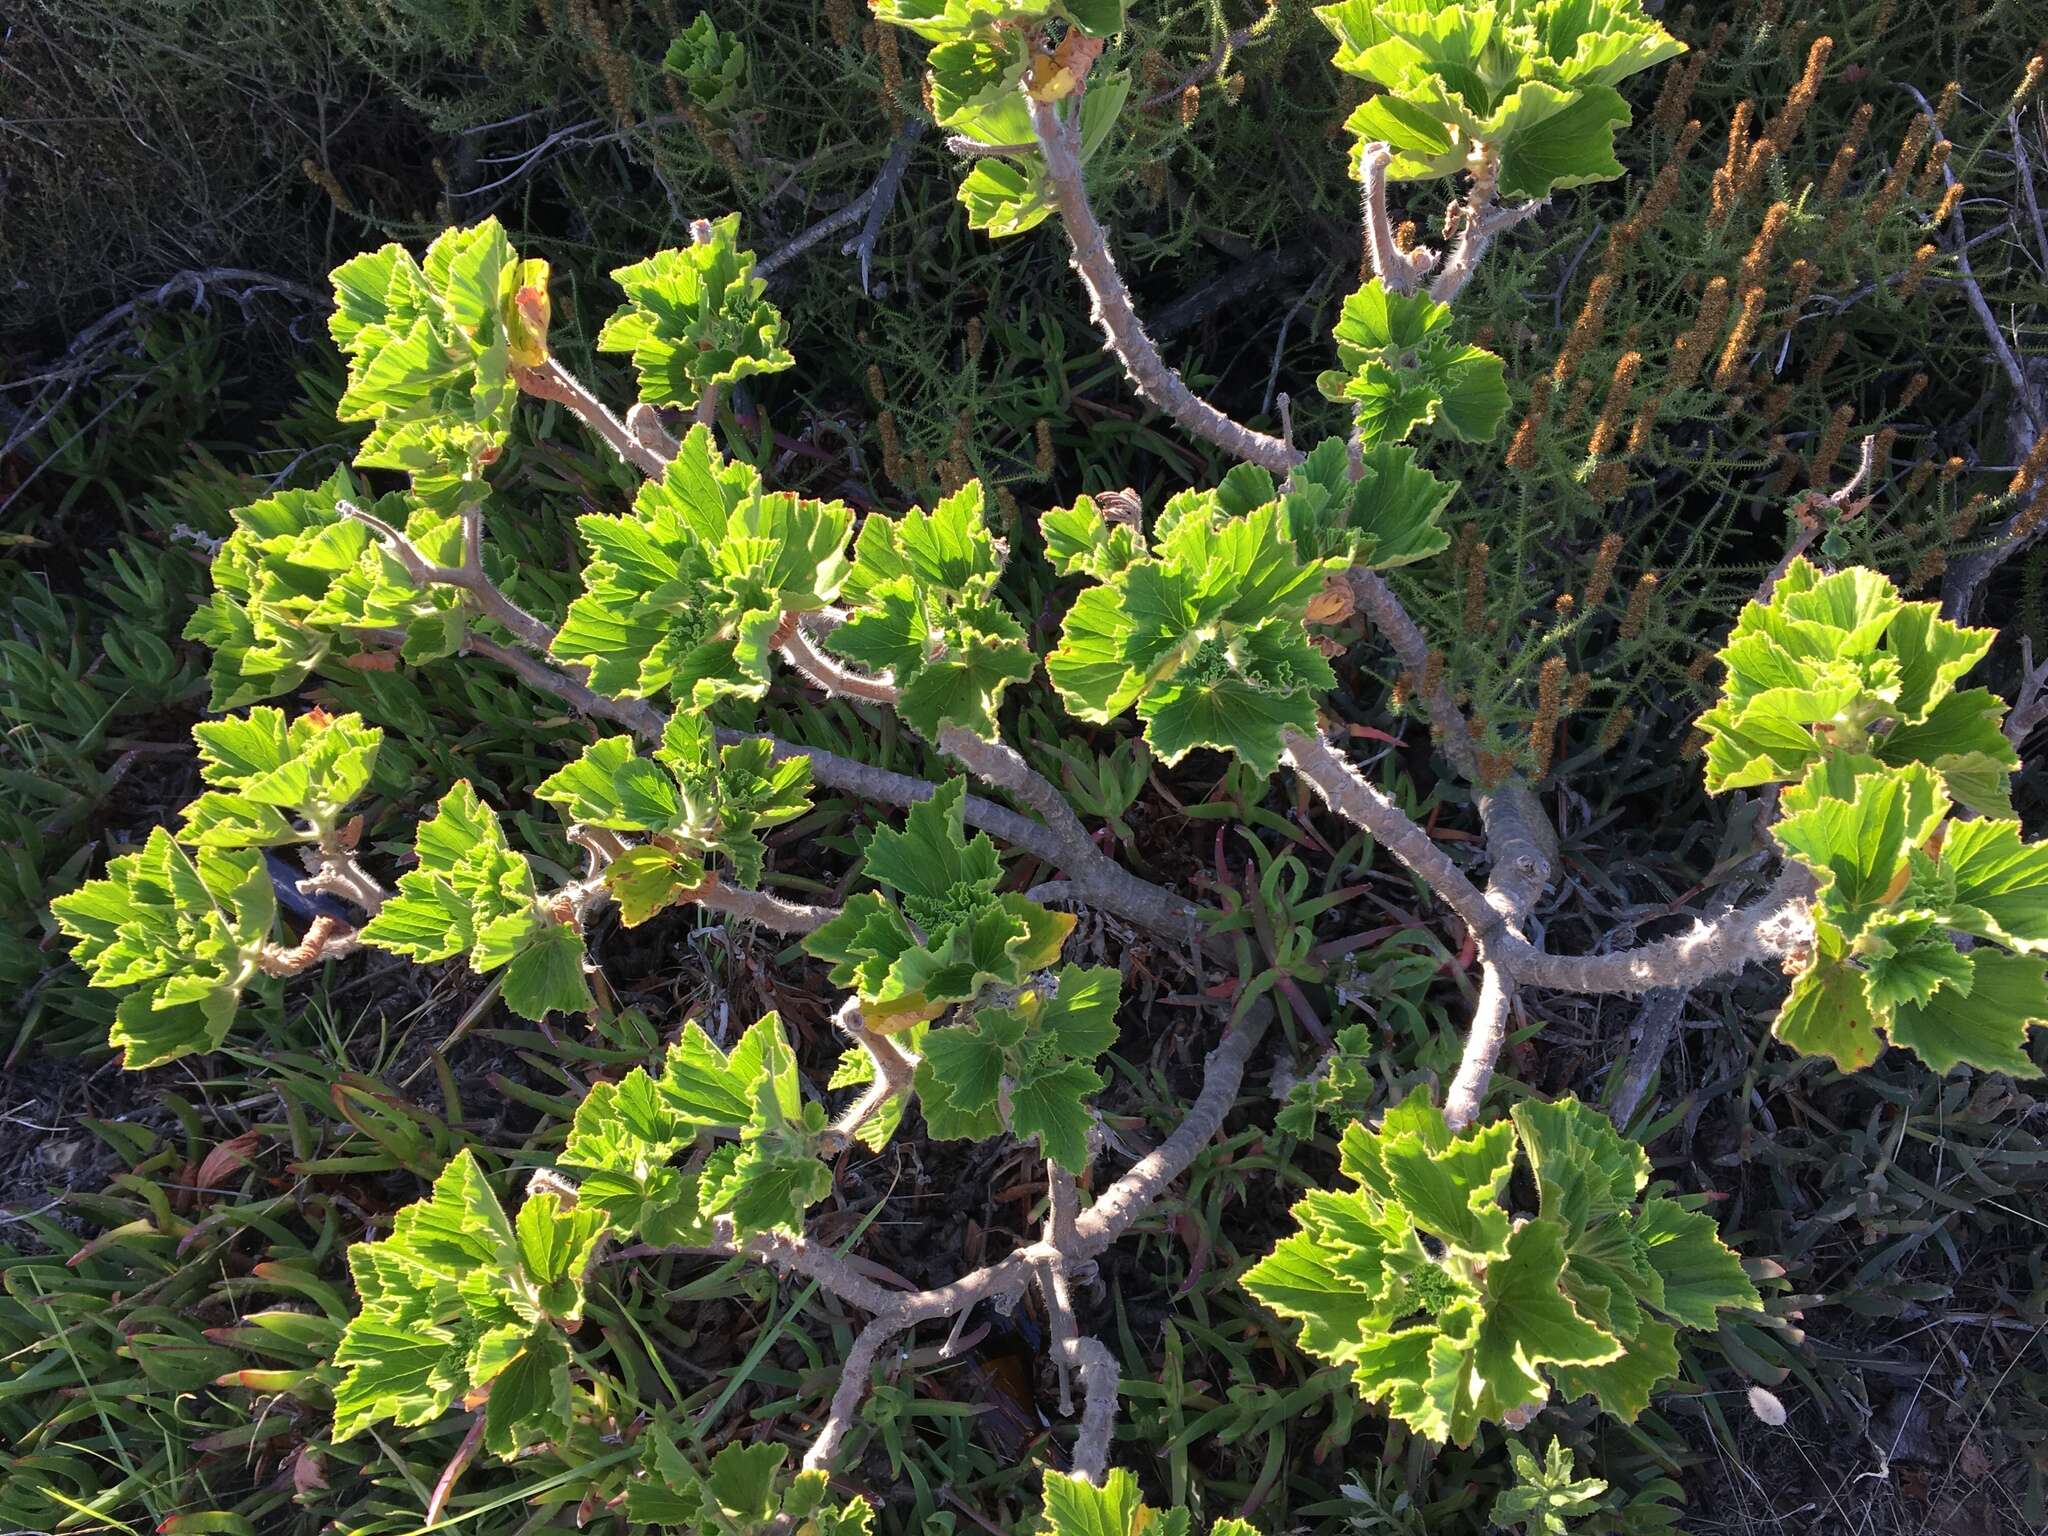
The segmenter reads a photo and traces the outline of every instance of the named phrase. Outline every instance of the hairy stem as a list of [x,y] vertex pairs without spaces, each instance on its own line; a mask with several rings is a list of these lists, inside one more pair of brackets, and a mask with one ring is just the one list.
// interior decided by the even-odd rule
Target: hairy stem
[[1163,359],[1139,319],[1110,252],[1108,238],[1089,202],[1078,152],[1078,126],[1062,120],[1054,104],[1033,100],[1029,105],[1032,127],[1046,164],[1048,184],[1072,248],[1072,264],[1092,302],[1092,314],[1138,393],[1192,434],[1277,475],[1285,475],[1302,456],[1284,442],[1239,423],[1195,394]]
[[1361,213],[1368,264],[1389,292],[1404,295],[1412,294],[1437,260],[1437,252],[1423,247],[1407,253],[1400,251],[1389,217],[1386,199],[1387,180],[1386,173],[1392,157],[1390,146],[1378,140],[1359,146],[1357,171],[1361,182]]
[[553,356],[536,368],[513,368],[513,377],[521,391],[562,405],[584,422],[624,462],[637,468],[651,478],[661,478],[669,461],[623,423]]
[[462,565],[450,567],[430,561],[401,530],[344,499],[336,503],[339,514],[369,528],[419,587],[446,586],[462,591],[466,605],[503,626],[528,648],[544,655],[555,636],[550,627],[512,601],[485,573],[482,562],[482,516],[480,503],[470,502],[461,509],[464,549]]

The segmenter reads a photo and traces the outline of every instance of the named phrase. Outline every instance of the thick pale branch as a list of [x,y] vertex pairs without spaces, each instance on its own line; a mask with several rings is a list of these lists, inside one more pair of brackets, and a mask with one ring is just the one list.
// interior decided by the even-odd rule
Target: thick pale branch
[[555,634],[547,625],[512,601],[486,574],[482,562],[482,517],[480,504],[471,502],[462,509],[464,552],[461,566],[446,566],[430,561],[401,530],[344,499],[335,504],[342,516],[369,527],[418,587],[447,586],[462,591],[467,606],[500,624],[528,647],[544,655]]
[[795,935],[809,934],[839,915],[836,908],[788,902],[767,892],[731,886],[713,877],[695,889],[688,898],[689,903],[707,910],[733,916],[777,932]]
[[1190,433],[1275,474],[1285,475],[1302,456],[1286,443],[1241,424],[1196,395],[1160,355],[1140,321],[1110,252],[1108,238],[1089,202],[1077,148],[1077,130],[1062,120],[1054,104],[1033,100],[1029,107],[1032,125],[1047,168],[1047,181],[1072,247],[1072,263],[1092,301],[1093,316],[1138,393]]
[[[1063,870],[1076,887],[1081,900],[1156,930],[1184,936],[1198,909],[1171,892],[1133,875],[1095,843],[1060,791],[1012,748],[956,727],[946,727],[935,744],[976,777],[1014,795],[1040,816],[1038,843],[1021,843]],[[899,695],[893,682],[853,671],[825,653],[801,625],[793,627],[781,650],[797,673],[826,693],[893,707]]]
[[1358,772],[1351,762],[1325,739],[1291,731],[1285,737],[1285,760],[1339,815],[1368,831],[1453,909],[1483,945],[1500,929],[1503,921],[1478,888],[1420,826]]

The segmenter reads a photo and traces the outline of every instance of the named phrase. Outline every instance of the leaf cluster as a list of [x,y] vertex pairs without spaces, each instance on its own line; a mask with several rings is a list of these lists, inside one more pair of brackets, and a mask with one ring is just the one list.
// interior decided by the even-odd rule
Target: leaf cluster
[[2025,1049],[2029,1026],[2048,1019],[2048,845],[2026,843],[2007,797],[2006,780],[2019,758],[2001,730],[2004,704],[1990,691],[1955,686],[1989,649],[1996,631],[1960,627],[1940,618],[1936,603],[1907,603],[1881,574],[1857,567],[1827,577],[1797,559],[1764,601],[1747,605],[1720,657],[1726,673],[1720,702],[1703,716],[1710,790],[1783,783],[1775,837],[1816,879],[1812,943],[1775,1024],[1778,1037],[1800,1051],[1830,1055],[1845,1071],[1870,1065],[1889,1039],[1944,1073],[1963,1063],[2022,1076],[2039,1075]]
[[1078,158],[1084,167],[1099,151],[1129,95],[1130,77],[1124,73],[1090,75],[1094,51],[1124,28],[1124,0],[883,0],[873,8],[878,22],[900,26],[933,42],[927,58],[932,115],[941,127],[980,146],[957,194],[971,228],[999,237],[1028,232],[1052,213],[1043,154],[1038,150],[1028,103],[1068,101],[1086,79],[1077,114]]
[[665,1426],[655,1426],[643,1433],[640,1474],[626,1489],[625,1510],[630,1521],[693,1536],[751,1536],[764,1531],[791,1531],[806,1536],[869,1536],[874,1510],[859,1494],[834,1504],[829,1497],[829,1476],[822,1470],[800,1471],[784,1483],[781,1473],[789,1448],[776,1442],[731,1443],[719,1451],[702,1474],[684,1456]]
[[[1388,1111],[1377,1132],[1355,1122],[1341,1136],[1341,1167],[1353,1189],[1311,1191],[1292,1210],[1300,1229],[1242,1276],[1243,1287],[1275,1312],[1301,1322],[1301,1347],[1351,1371],[1358,1391],[1429,1439],[1469,1444],[1483,1422],[1499,1422],[1544,1403],[1555,1389],[1571,1399],[1591,1393],[1603,1410],[1632,1421],[1678,1367],[1677,1328],[1713,1328],[1720,1308],[1754,1308],[1759,1302],[1735,1255],[1720,1242],[1711,1218],[1644,1191],[1649,1161],[1596,1111],[1572,1099],[1518,1104],[1511,1118],[1453,1137],[1436,1107],[1413,1095]],[[1540,1194],[1537,1214],[1521,1219],[1507,1205],[1507,1186],[1520,1154]]]
[[452,786],[416,833],[417,866],[399,878],[398,890],[361,932],[362,942],[426,963],[464,956],[479,975],[504,968],[502,990],[505,1003],[526,1018],[538,1020],[555,1010],[586,1011],[595,1005],[585,975],[585,947],[574,906],[542,894],[529,858],[511,848],[498,817],[465,779]]
[[233,530],[213,554],[211,596],[191,614],[183,634],[210,647],[211,708],[230,710],[295,690],[321,663],[354,655],[362,631],[398,632],[401,657],[419,664],[455,653],[467,633],[467,617],[453,587],[420,587],[368,527],[341,514],[340,502],[369,503],[375,516],[400,530],[429,561],[454,566],[462,560],[464,531],[460,516],[398,493],[370,500],[346,469],[339,470],[315,488],[282,491],[233,510]]
[[343,421],[370,421],[371,432],[355,456],[357,465],[406,472],[421,500],[444,508],[475,497],[483,473],[504,451],[518,392],[511,370],[545,362],[548,315],[546,262],[517,257],[495,217],[448,230],[435,239],[419,262],[396,242],[346,261],[332,273],[336,299],[329,332],[349,361],[348,382],[337,412]]
[[1616,84],[1684,51],[1684,46],[1644,13],[1638,0],[1341,0],[1316,12],[1337,39],[1336,67],[1382,88],[1353,112],[1346,125],[1360,142],[1384,141],[1395,152],[1387,173],[1394,179],[1434,179],[1472,168],[1474,150],[1482,144],[1498,156],[1498,192],[1510,198],[1542,198],[1559,189],[1619,177],[1624,171],[1614,154],[1614,129],[1631,118]]
[[367,786],[383,734],[354,715],[331,717],[316,710],[287,723],[280,710],[259,707],[245,716],[195,725],[204,791],[187,807],[179,834],[155,827],[140,850],[112,858],[103,877],[53,899],[50,909],[61,931],[74,940],[73,957],[95,986],[129,990],[117,1008],[109,1039],[133,1071],[192,1052],[215,1049],[225,1039],[245,989],[262,984],[264,959],[277,925],[277,901],[265,849],[320,840],[335,834],[346,806]]
[[1440,420],[1462,442],[1486,442],[1493,438],[1510,403],[1501,357],[1453,337],[1451,308],[1422,294],[1395,294],[1375,276],[1346,299],[1334,335],[1340,367],[1319,375],[1319,387],[1328,399],[1351,403],[1359,439],[1367,447],[1404,441],[1416,427]]
[[760,832],[796,818],[809,808],[810,764],[800,755],[776,761],[771,742],[759,737],[718,747],[712,724],[702,715],[686,711],[673,715],[652,758],[638,756],[631,736],[602,738],[534,790],[536,798],[553,803],[582,826],[642,834],[647,841],[624,850],[607,865],[603,877],[626,925],[634,926],[686,898],[707,879],[707,858],[719,857],[739,884],[751,888],[759,883],[766,849]]
[[850,616],[826,637],[827,648],[895,683],[897,714],[927,739],[937,743],[943,730],[953,726],[985,739],[999,735],[996,714],[1004,688],[1032,677],[1037,665],[1029,637],[995,592],[1007,552],[988,527],[982,483],[973,479],[927,513],[913,506],[899,520],[871,514],[861,523],[853,567],[840,592]]
[[1091,578],[1067,613],[1059,644],[1047,658],[1047,672],[1070,712],[1087,721],[1108,721],[1135,705],[1151,749],[1169,765],[1197,746],[1232,751],[1262,774],[1275,770],[1286,731],[1314,732],[1318,697],[1335,682],[1328,662],[1302,625],[1326,580],[1352,564],[1392,566],[1427,557],[1447,542],[1436,520],[1452,489],[1415,465],[1409,449],[1384,441],[1365,454],[1365,474],[1353,481],[1346,444],[1333,438],[1312,451],[1282,492],[1264,469],[1238,465],[1212,490],[1182,492],[1169,501],[1148,539],[1127,521],[1109,518],[1089,496],[1040,518],[1049,561],[1060,574]]
[[987,987],[1021,988],[1033,973],[1053,963],[1076,920],[1071,914],[1055,913],[1015,892],[999,892],[1001,860],[986,833],[965,836],[965,779],[954,778],[908,812],[904,829],[879,828],[868,846],[864,871],[887,892],[860,892],[846,900],[839,915],[806,937],[806,952],[832,963],[831,982],[855,990],[868,1027],[892,1033],[976,999]]
[[764,489],[757,470],[717,454],[708,427],[690,431],[661,478],[642,485],[629,514],[589,513],[577,521],[592,556],[582,571],[583,591],[571,604],[551,647],[557,659],[588,668],[590,685],[603,693],[633,697],[667,693],[684,707],[705,705],[721,697],[760,698],[767,688],[776,633],[788,615],[817,611],[831,603],[850,569],[843,550],[852,523],[846,506]]
[[412,1426],[428,1423],[459,1404],[484,1409],[484,1445],[508,1458],[533,1443],[566,1439],[573,1413],[569,1334],[582,1322],[585,1273],[606,1230],[606,1215],[546,1187],[530,1194],[514,1220],[509,1218],[469,1149],[453,1157],[435,1181],[430,1198],[401,1209],[387,1239],[352,1246],[348,1258],[361,1305],[335,1352],[334,1439],[345,1440],[380,1421]]
[[[637,1066],[616,1083],[597,1083],[578,1107],[561,1160],[561,1172],[578,1181],[582,1201],[605,1213],[622,1239],[674,1245],[702,1234],[713,1217],[728,1216],[738,1234],[800,1230],[803,1212],[830,1191],[831,1173],[818,1156],[820,1135],[827,1129],[821,1105],[805,1101],[795,1058],[777,1014],[769,1013],[744,1033],[727,1053],[691,1022],[655,1074]],[[683,1154],[690,1154],[689,1167],[674,1166]]]
[[[691,245],[667,249],[611,273],[629,301],[599,330],[597,349],[630,354],[639,383],[638,399],[653,404],[693,408],[711,391],[748,377],[787,370],[795,361],[783,343],[783,322],[778,309],[765,298],[766,281],[754,273],[755,254],[737,247],[738,213],[695,223]],[[745,74],[745,51],[737,42],[720,38],[707,13],[699,16],[669,52],[668,68],[683,73],[700,108],[728,101]]]

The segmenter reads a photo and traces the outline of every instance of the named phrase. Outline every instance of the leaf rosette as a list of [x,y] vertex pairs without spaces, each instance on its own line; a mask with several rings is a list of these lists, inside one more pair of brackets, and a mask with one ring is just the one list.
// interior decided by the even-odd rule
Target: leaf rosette
[[967,839],[964,822],[965,780],[955,778],[909,811],[904,829],[878,828],[868,848],[864,870],[885,891],[857,893],[846,901],[837,917],[804,938],[807,952],[832,964],[831,982],[856,990],[867,1026],[889,1034],[976,999],[988,987],[1021,987],[1033,973],[1053,963],[1076,920],[1010,892],[997,892],[1002,870],[996,848],[984,833]]
[[[1349,563],[1340,556],[1302,558],[1293,539],[1290,510],[1280,499],[1246,505],[1271,491],[1270,476],[1237,470],[1214,490],[1182,493],[1168,503],[1147,545],[1126,527],[1108,521],[1090,497],[1046,514],[1040,523],[1056,570],[1092,577],[1067,613],[1059,646],[1047,657],[1047,672],[1070,712],[1085,721],[1104,722],[1135,706],[1151,749],[1169,766],[1198,746],[1234,752],[1261,773],[1274,771],[1288,731],[1315,732],[1318,697],[1335,683],[1328,662],[1303,629],[1303,620],[1326,575]],[[1310,541],[1319,545],[1336,528],[1335,501],[1324,499]]]
[[1450,307],[1420,293],[1405,295],[1390,292],[1376,276],[1346,299],[1334,335],[1340,367],[1319,375],[1319,388],[1328,399],[1351,404],[1360,441],[1367,448],[1402,442],[1417,427],[1439,421],[1461,442],[1491,441],[1509,404],[1503,360],[1491,352],[1455,338]]
[[[1711,1218],[1643,1192],[1649,1161],[1597,1112],[1569,1098],[1550,1105],[1526,1101],[1507,1119],[1456,1137],[1427,1100],[1413,1096],[1388,1111],[1378,1131],[1353,1123],[1341,1138],[1341,1167],[1352,1189],[1311,1191],[1292,1210],[1300,1229],[1241,1277],[1246,1290],[1276,1313],[1299,1322],[1303,1349],[1350,1370],[1359,1392],[1429,1439],[1469,1445],[1482,1422],[1500,1422],[1562,1393],[1567,1399],[1592,1394],[1606,1411],[1632,1421],[1660,1382],[1677,1374],[1676,1328],[1713,1328],[1720,1308],[1755,1308],[1759,1301],[1736,1256],[1719,1241]],[[1505,1193],[1520,1152],[1540,1194],[1536,1215],[1512,1215]]]
[[998,736],[996,713],[1005,687],[1031,678],[1037,663],[1027,634],[995,593],[1007,553],[986,525],[983,488],[977,479],[941,501],[930,514],[913,507],[899,520],[871,513],[861,525],[853,568],[841,592],[850,614],[825,637],[827,649],[895,683],[898,715],[927,739],[936,743],[945,727],[956,727],[988,740]]
[[[695,407],[710,389],[794,366],[794,358],[783,344],[783,317],[765,297],[766,281],[754,273],[755,255],[737,246],[738,214],[693,226],[700,237],[688,246],[664,250],[642,261],[614,270],[611,275],[625,292],[628,303],[603,324],[596,343],[598,350],[630,354],[639,381],[638,399],[654,404]],[[692,23],[713,31],[708,13]],[[743,74],[745,55],[742,49],[735,56]],[[676,51],[670,50],[670,68],[675,68]]]
[[766,849],[760,832],[802,815],[809,808],[810,764],[799,755],[777,761],[770,741],[756,737],[719,748],[711,723],[701,714],[680,712],[671,719],[652,758],[640,756],[628,735],[602,739],[535,789],[536,798],[558,805],[571,819],[586,826],[644,835],[646,841],[626,849],[606,866],[605,883],[629,927],[688,897],[707,879],[707,860],[716,858],[738,884],[750,888],[759,883]]
[[786,615],[817,611],[833,601],[850,566],[843,552],[852,518],[845,505],[765,490],[755,469],[717,454],[709,428],[691,430],[661,478],[642,486],[628,515],[589,514],[577,521],[592,555],[583,572],[584,591],[571,604],[551,648],[558,659],[587,667],[592,688],[617,696],[671,695],[679,704],[702,706],[722,697],[760,698],[769,684],[773,640]]
[[1382,87],[1352,113],[1346,127],[1362,142],[1385,141],[1394,153],[1387,172],[1392,179],[1436,179],[1470,168],[1473,149],[1483,144],[1498,157],[1498,193],[1507,198],[1541,198],[1558,189],[1619,177],[1623,170],[1613,151],[1615,128],[1631,119],[1616,84],[1684,51],[1684,46],[1645,13],[1637,0],[1343,0],[1315,12],[1337,39],[1336,68]]
[[473,226],[449,229],[436,238],[420,261],[395,242],[342,263],[332,274],[336,301],[329,332],[349,361],[347,384],[337,411],[342,421],[368,421],[372,428],[354,461],[365,468],[390,468],[410,475],[416,496],[445,510],[475,496],[483,474],[505,448],[518,391],[511,371],[546,361],[548,264],[516,256],[495,217]]

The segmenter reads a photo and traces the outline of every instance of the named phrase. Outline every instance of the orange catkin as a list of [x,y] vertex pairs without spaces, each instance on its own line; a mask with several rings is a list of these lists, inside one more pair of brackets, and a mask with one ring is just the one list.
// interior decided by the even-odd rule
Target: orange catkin
[[2008,485],[2007,494],[2013,496],[2023,494],[2048,468],[2048,432],[2039,434]]
[[1528,408],[1516,432],[1505,460],[1508,468],[1524,472],[1534,468],[1537,462],[1536,439],[1542,428],[1547,412],[1552,387],[1549,375],[1539,375],[1532,383]]
[[1610,590],[1618,558],[1623,546],[1623,536],[1617,532],[1609,532],[1603,538],[1597,549],[1584,593],[1584,604],[1589,611],[1601,604]]
[[1562,386],[1576,370],[1599,330],[1614,288],[1614,280],[1611,274],[1601,273],[1593,279],[1563,349],[1559,353],[1551,374],[1553,386]]
[[1773,248],[1785,225],[1789,212],[1788,203],[1780,201],[1771,205],[1748,252],[1741,265],[1738,280],[1745,288],[1763,281],[1767,275]]
[[1726,390],[1733,388],[1742,378],[1744,359],[1753,339],[1763,311],[1765,292],[1761,286],[1752,286],[1744,291],[1736,323],[1727,340],[1718,362],[1713,382],[1717,389]]
[[1841,195],[1873,116],[1873,106],[1867,102],[1859,106],[1852,116],[1849,126],[1824,179],[1820,193],[1820,201],[1831,202]]
[[1953,146],[1951,141],[1942,138],[1929,152],[1925,165],[1914,185],[1912,196],[1916,202],[1926,202],[1934,196],[1935,188],[1943,183],[1947,163]]
[[1631,351],[1623,355],[1618,361],[1611,379],[1608,393],[1588,443],[1588,454],[1597,457],[1605,455],[1611,447],[1629,403],[1642,359],[1640,352]]
[[1766,136],[1780,156],[1787,153],[1818,93],[1833,46],[1832,37],[1820,36],[1809,47],[1803,72],[1787,96],[1783,106],[1766,131]]
[[1698,375],[1725,322],[1729,304],[1729,283],[1726,277],[1716,276],[1708,284],[1693,326],[1678,340],[1669,370],[1669,378],[1673,388],[1688,387]]
[[1894,166],[1865,212],[1865,224],[1873,228],[1878,225],[1896,202],[1915,172],[1933,124],[1930,114],[1920,113],[1915,116],[1902,141]]
[[1635,640],[1642,634],[1647,622],[1652,602],[1659,584],[1659,577],[1654,571],[1643,573],[1633,589],[1619,631],[1619,638],[1625,642]]
[[1938,254],[1938,247],[1932,243],[1923,243],[1915,252],[1906,270],[1901,276],[1894,290],[1899,298],[1908,298],[1916,293]]
[[1834,467],[1845,443],[1854,414],[1853,408],[1846,403],[1835,409],[1826,427],[1822,431],[1808,465],[1809,479],[1816,489],[1825,489],[1831,480]]

